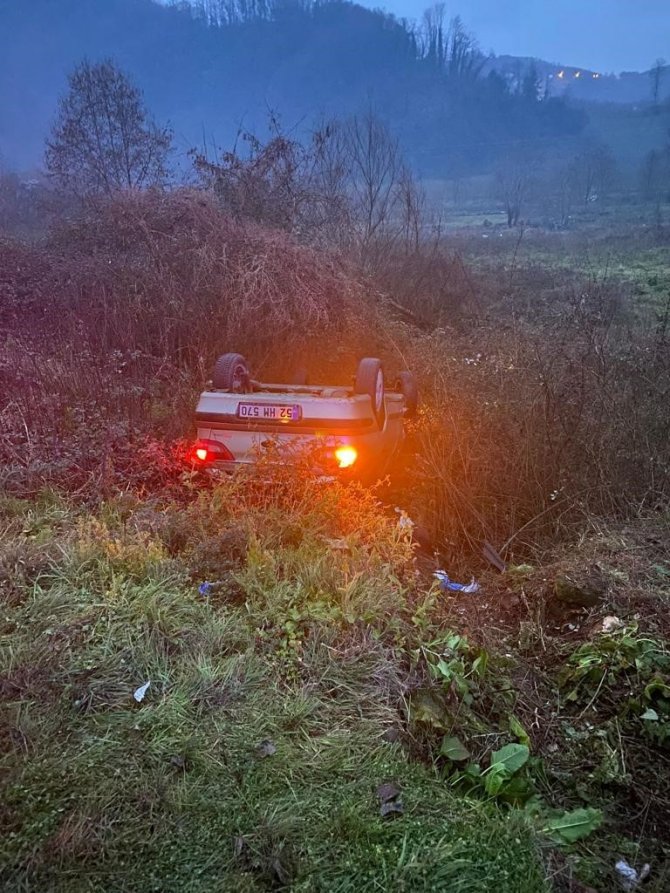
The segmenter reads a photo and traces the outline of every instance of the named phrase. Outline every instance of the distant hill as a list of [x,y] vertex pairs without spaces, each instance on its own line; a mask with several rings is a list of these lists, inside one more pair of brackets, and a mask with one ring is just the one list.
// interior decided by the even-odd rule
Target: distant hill
[[[500,155],[516,146],[577,137],[586,124],[586,115],[557,97],[558,89],[544,91],[523,80],[524,61],[502,57],[487,63],[465,35],[470,69],[450,54],[450,32],[441,23],[429,34],[418,35],[391,16],[346,2],[315,3],[286,0],[252,0],[224,5],[233,12],[229,21],[215,25],[186,2],[172,7],[147,0],[0,0],[0,160],[24,170],[41,162],[43,142],[66,84],[66,73],[85,56],[93,61],[110,56],[143,88],[147,103],[158,119],[171,121],[179,150],[229,145],[239,127],[262,129],[269,109],[279,113],[285,126],[305,129],[324,116],[350,114],[370,105],[388,119],[420,172],[440,176],[446,171],[467,173],[488,170]],[[536,63],[543,80],[548,63]]]
[[[486,69],[498,72],[512,85],[520,82],[531,67],[535,68],[542,88],[554,97],[564,97],[577,102],[631,104],[646,104],[652,100],[652,81],[650,72],[622,72],[618,74],[608,73],[567,65],[563,65],[533,58],[502,55],[487,60]],[[670,97],[670,67],[660,80],[659,101],[667,101]]]

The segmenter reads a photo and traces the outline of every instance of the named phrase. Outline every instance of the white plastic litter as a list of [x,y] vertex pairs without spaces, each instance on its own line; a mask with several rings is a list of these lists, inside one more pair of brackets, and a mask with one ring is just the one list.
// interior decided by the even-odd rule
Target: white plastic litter
[[622,889],[628,893],[637,889],[640,883],[646,879],[650,872],[650,865],[646,863],[639,872],[628,864],[625,860],[620,860],[615,864],[615,869],[619,877],[619,881]]
[[624,625],[622,621],[617,617],[613,615],[608,615],[603,619],[601,628],[603,633],[610,633],[622,628]]
[[146,683],[139,687],[135,690],[133,696],[136,702],[142,702],[152,682],[148,681]]

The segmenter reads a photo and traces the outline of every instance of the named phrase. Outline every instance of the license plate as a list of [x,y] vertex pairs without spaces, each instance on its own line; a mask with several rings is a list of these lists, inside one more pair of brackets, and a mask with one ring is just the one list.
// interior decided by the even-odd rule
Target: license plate
[[258,403],[238,403],[237,416],[242,419],[247,419],[285,422],[298,421],[301,417],[301,407],[297,405],[265,404]]

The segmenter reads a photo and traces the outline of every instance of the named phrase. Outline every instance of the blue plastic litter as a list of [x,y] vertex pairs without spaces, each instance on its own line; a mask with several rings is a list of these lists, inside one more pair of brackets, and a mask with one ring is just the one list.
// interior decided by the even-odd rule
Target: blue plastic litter
[[209,596],[211,594],[213,583],[206,581],[201,583],[198,589],[199,594],[205,597]]
[[442,570],[437,570],[433,575],[439,582],[440,588],[445,591],[461,592],[467,594],[476,594],[480,589],[479,585],[473,577],[470,584],[459,583],[451,580],[446,572]]

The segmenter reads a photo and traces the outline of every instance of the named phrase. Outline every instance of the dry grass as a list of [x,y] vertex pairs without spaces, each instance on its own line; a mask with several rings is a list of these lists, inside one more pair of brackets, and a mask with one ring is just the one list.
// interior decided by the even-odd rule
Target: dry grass
[[525,315],[478,324],[469,334],[448,329],[415,339],[405,350],[407,361],[417,370],[429,396],[415,434],[418,454],[414,476],[417,508],[423,522],[436,531],[444,553],[453,562],[480,548],[483,540],[491,541],[511,561],[536,554],[562,540],[571,540],[588,526],[590,517],[628,517],[664,509],[670,495],[670,422],[663,408],[670,390],[670,347],[663,319],[634,322],[618,302],[618,292],[584,285],[584,290],[567,290],[544,306],[535,306]]

